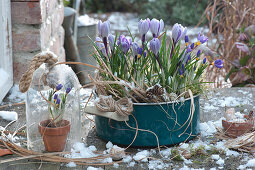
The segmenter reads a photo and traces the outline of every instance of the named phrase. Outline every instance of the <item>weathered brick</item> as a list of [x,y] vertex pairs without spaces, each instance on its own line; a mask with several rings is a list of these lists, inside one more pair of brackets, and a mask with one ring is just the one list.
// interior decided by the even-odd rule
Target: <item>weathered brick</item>
[[22,27],[21,25],[19,26],[14,26],[12,32],[12,37],[13,51],[16,52],[31,52],[36,51],[41,49],[40,30],[35,28],[30,28],[26,26]]
[[46,5],[46,11],[47,17],[52,15],[56,10],[58,4],[58,0],[50,0],[46,1],[46,3],[47,7]]
[[28,69],[30,62],[34,56],[38,53],[40,52],[38,51],[30,53],[22,52],[13,52],[13,69],[14,79],[14,83],[18,83],[21,77],[26,71]]
[[41,15],[40,2],[11,2],[11,7],[12,23],[29,24],[40,24],[41,22]]

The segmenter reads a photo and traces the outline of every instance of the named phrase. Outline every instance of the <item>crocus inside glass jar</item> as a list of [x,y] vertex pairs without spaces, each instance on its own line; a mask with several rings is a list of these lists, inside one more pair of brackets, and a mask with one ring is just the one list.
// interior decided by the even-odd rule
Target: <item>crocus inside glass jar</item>
[[[48,67],[46,64],[43,64],[34,72],[32,81],[30,87],[26,92],[26,115],[27,137],[27,145],[28,149],[36,151],[51,151],[49,152],[57,151],[70,150],[71,146],[76,142],[81,142],[81,129],[80,106],[80,97],[79,99],[80,84],[74,72],[69,66],[62,64]],[[63,139],[62,143],[57,142]]]

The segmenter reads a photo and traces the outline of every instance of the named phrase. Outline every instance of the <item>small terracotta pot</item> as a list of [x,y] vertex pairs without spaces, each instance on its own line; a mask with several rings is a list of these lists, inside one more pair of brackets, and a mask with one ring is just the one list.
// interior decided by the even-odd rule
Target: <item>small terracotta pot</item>
[[245,122],[240,123],[236,122],[231,122],[223,120],[222,121],[222,125],[225,131],[225,134],[230,137],[235,138],[244,134],[245,133],[249,132],[253,129],[254,123],[254,119],[249,119]]
[[70,131],[70,121],[66,120],[62,120],[62,126],[58,127],[46,127],[49,125],[50,121],[51,120],[45,120],[41,122],[40,122],[38,126],[39,131],[42,136],[43,136],[43,140],[45,147],[46,151],[53,152],[59,152],[64,150],[66,143],[67,136]]

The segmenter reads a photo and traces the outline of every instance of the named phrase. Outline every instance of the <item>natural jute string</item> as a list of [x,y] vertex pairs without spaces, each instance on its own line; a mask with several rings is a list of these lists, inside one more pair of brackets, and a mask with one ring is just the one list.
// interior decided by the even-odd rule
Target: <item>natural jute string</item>
[[99,100],[94,102],[95,105],[98,110],[104,112],[115,112],[123,116],[127,116],[131,114],[133,110],[133,104],[131,100],[126,97],[122,98],[117,101],[116,101],[110,96],[104,96],[100,95],[99,98]]
[[32,60],[28,69],[22,76],[19,83],[19,88],[22,93],[25,93],[29,88],[33,78],[33,74],[36,70],[37,69],[44,63],[46,63],[50,65],[48,66],[55,64],[58,60],[55,54],[49,51],[45,52],[42,52],[34,56],[34,58]]

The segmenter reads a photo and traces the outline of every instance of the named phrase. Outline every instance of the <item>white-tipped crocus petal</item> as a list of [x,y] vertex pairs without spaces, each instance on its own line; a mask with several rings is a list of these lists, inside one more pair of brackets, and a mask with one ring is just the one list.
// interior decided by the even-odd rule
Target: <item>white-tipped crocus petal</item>
[[138,29],[141,36],[145,35],[148,31],[150,26],[150,20],[148,19],[143,20],[141,19],[138,24]]
[[160,49],[160,42],[158,38],[153,38],[150,42],[150,48],[152,52],[156,55],[157,55]]
[[113,50],[115,37],[111,34],[109,34],[108,39],[109,39],[109,43],[111,50]]
[[164,27],[164,22],[161,18],[160,21],[160,26],[158,34],[163,31]]
[[160,24],[158,20],[154,18],[153,18],[150,23],[150,30],[153,35],[154,39],[157,35],[159,30]]

